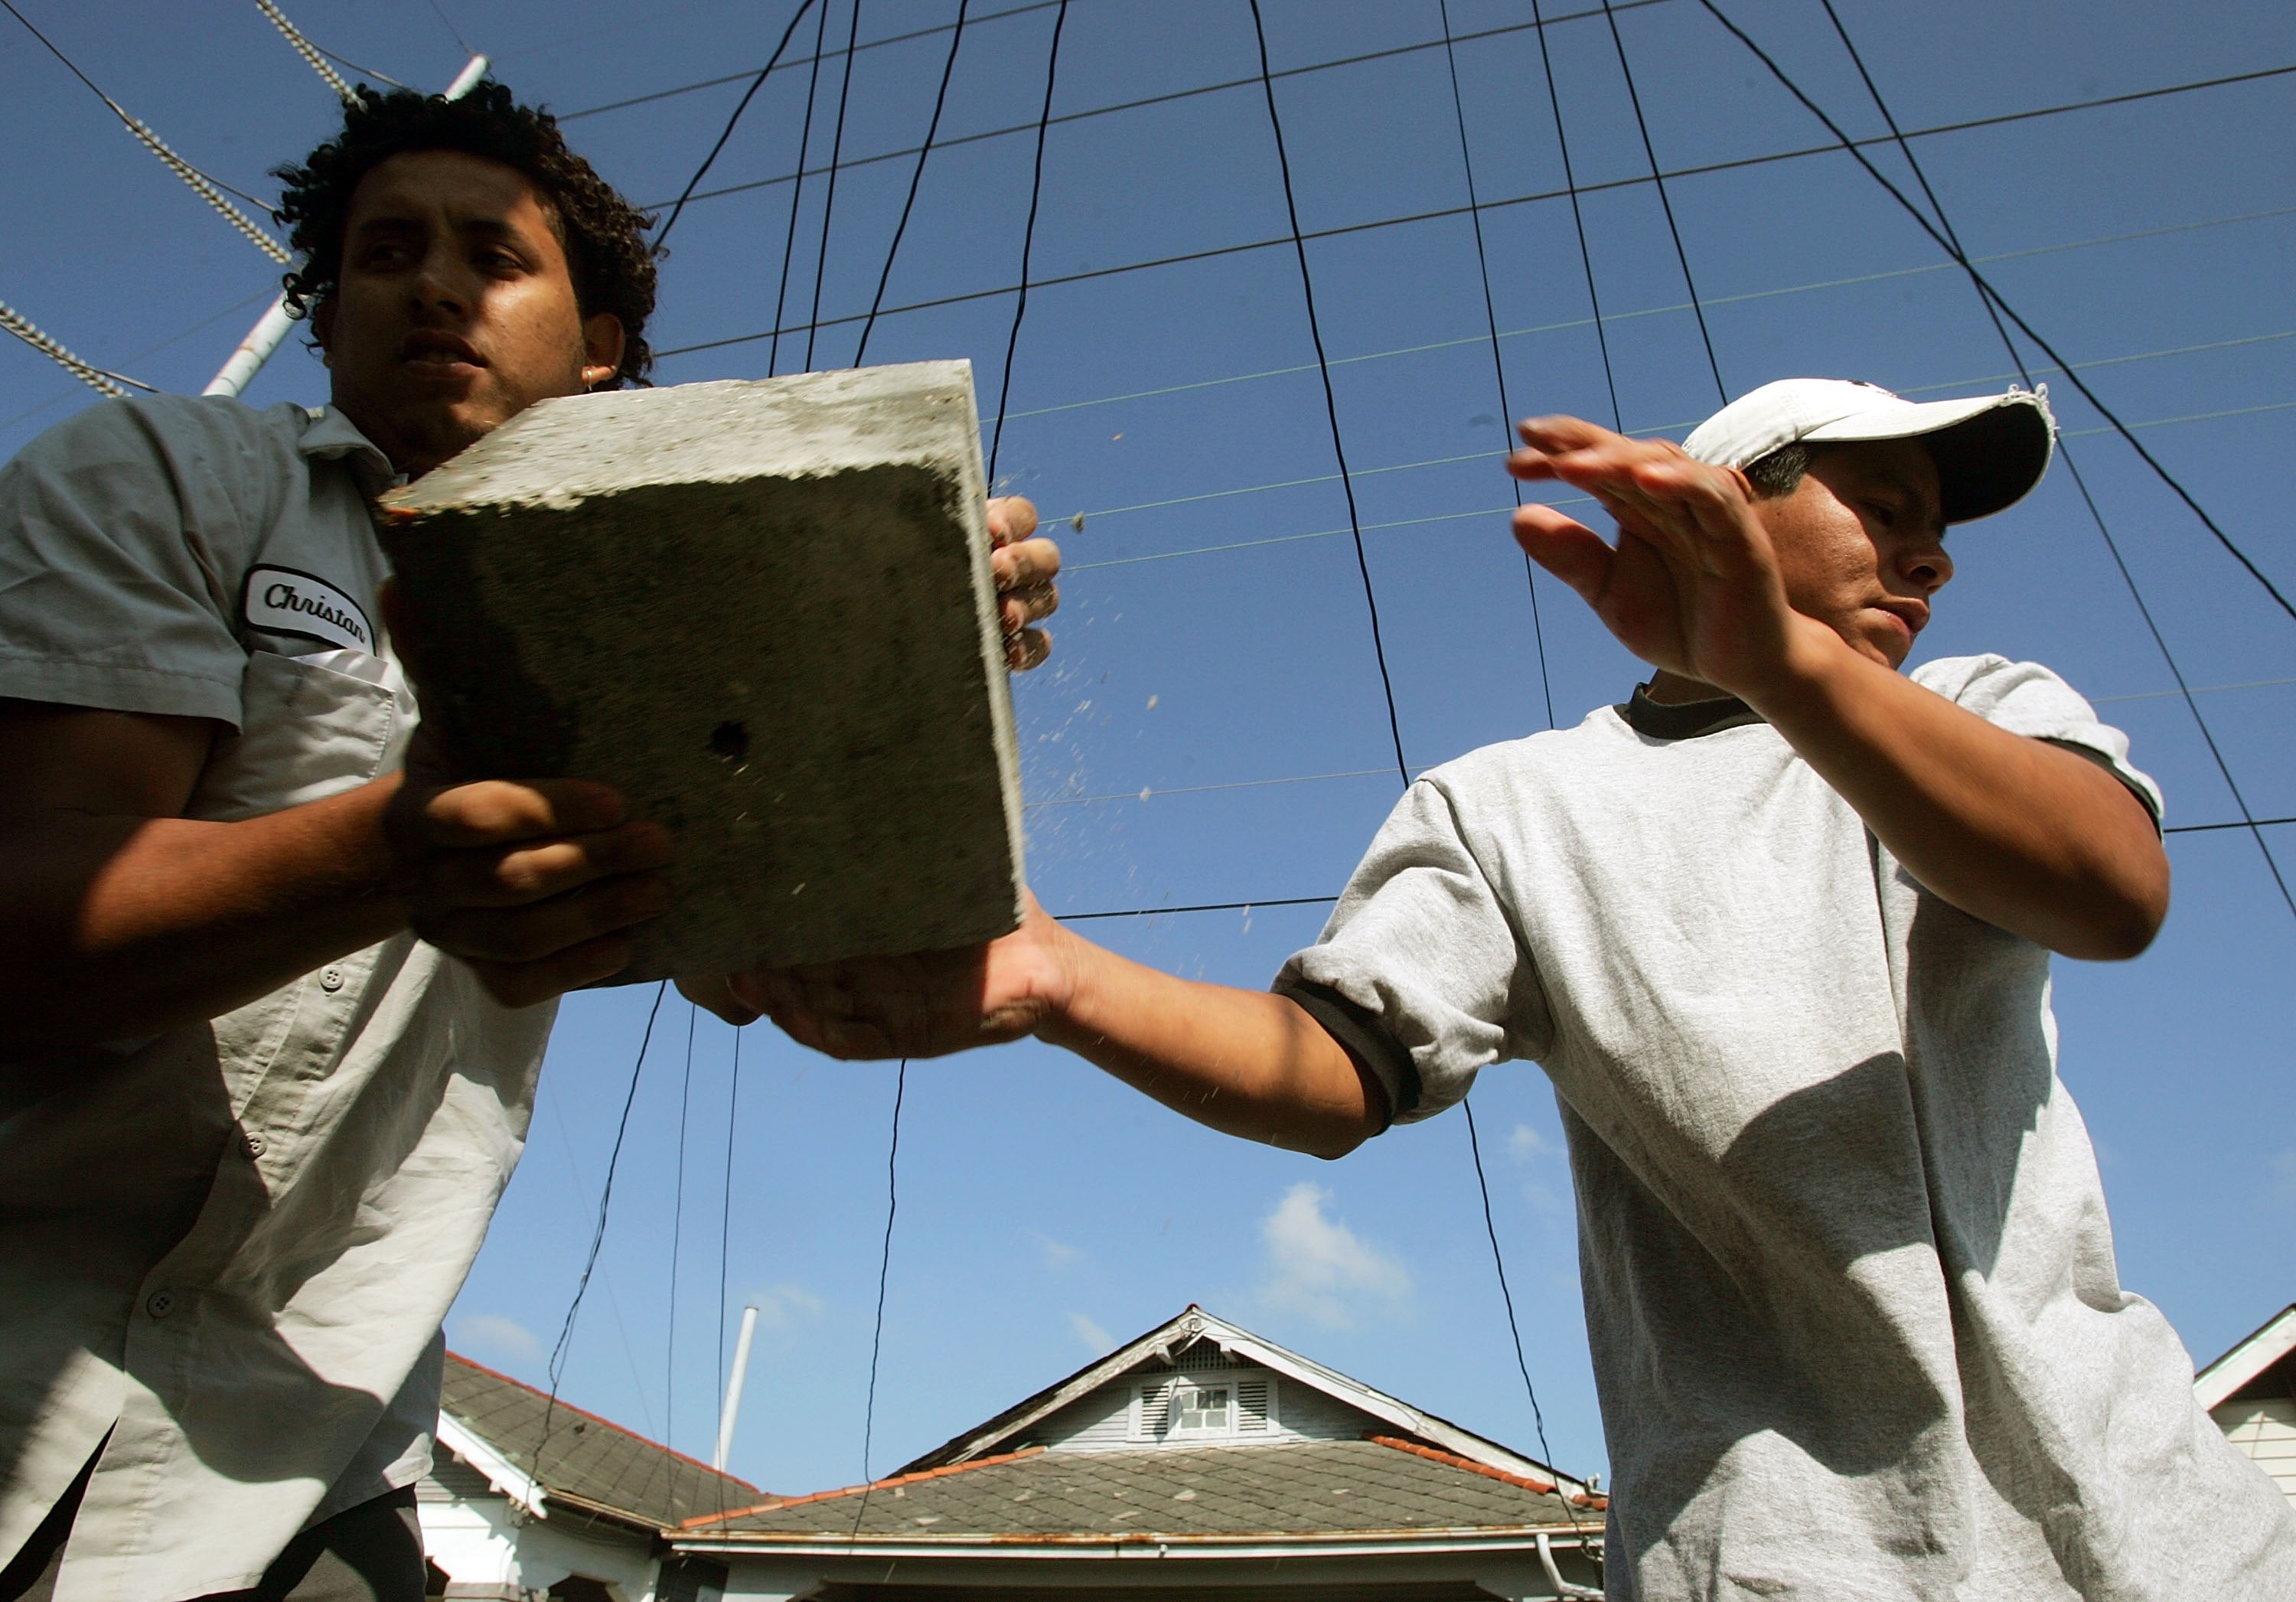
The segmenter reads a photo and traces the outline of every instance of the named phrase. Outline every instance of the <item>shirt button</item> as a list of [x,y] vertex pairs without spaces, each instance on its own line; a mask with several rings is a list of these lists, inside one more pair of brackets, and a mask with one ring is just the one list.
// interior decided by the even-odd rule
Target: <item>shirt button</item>
[[319,981],[323,989],[331,993],[340,990],[346,982],[346,974],[340,965],[329,965],[320,971]]
[[153,1293],[148,1297],[145,1304],[146,1310],[150,1316],[155,1319],[167,1318],[175,1307],[175,1298],[169,1291],[160,1290]]
[[260,1134],[250,1132],[242,1136],[242,1147],[245,1154],[250,1159],[262,1157],[266,1148],[266,1143]]

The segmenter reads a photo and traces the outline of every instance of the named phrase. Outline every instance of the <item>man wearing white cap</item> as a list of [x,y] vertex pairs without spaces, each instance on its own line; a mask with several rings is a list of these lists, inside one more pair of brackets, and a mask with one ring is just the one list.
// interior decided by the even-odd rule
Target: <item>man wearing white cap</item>
[[920,1055],[1034,1031],[1214,1128],[1330,1156],[1461,1099],[1487,1064],[1529,1058],[1549,1072],[1570,1146],[1589,1330],[1613,1472],[1606,1583],[1610,1598],[2286,1598],[2296,1586],[2296,1520],[2273,1485],[2225,1442],[2193,1399],[2191,1361],[2161,1313],[2120,1286],[2092,1147],[2055,1069],[2049,954],[2126,959],[2151,942],[2169,900],[2157,788],[2128,762],[2128,741],[2047,669],[1981,655],[1900,670],[1952,570],[1946,528],[2013,505],[2046,470],[2054,430],[2044,397],[2024,392],[1917,406],[1873,386],[1803,378],[1767,385],[1722,410],[1679,448],[1559,417],[1526,423],[1511,472],[1589,493],[1619,523],[1615,544],[1543,504],[1516,513],[1517,540],[1657,672],[1625,705],[1436,768],[1409,787],[1350,881],[1318,943],[1290,959],[1269,993],[1188,982],[1127,963],[1036,914],[1019,933],[939,966],[910,962],[753,976],[757,999],[798,1038],[840,1056]]

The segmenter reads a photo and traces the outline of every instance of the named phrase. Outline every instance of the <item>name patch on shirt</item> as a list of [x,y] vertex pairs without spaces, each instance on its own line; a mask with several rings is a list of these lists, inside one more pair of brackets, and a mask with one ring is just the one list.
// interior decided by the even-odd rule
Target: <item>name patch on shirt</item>
[[260,631],[304,637],[333,645],[372,653],[375,650],[373,627],[358,604],[334,586],[314,575],[276,566],[258,566],[248,571],[243,594],[243,617],[247,627]]

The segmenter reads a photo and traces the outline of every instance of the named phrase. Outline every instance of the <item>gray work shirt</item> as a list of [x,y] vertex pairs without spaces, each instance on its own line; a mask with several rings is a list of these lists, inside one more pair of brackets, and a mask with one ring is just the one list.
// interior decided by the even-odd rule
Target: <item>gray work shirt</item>
[[[299,1527],[417,1479],[428,1467],[441,1361],[439,1331],[521,1147],[552,1006],[511,1011],[490,1001],[468,969],[403,932],[194,1028],[0,1067],[0,1559],[15,1551],[102,1445],[62,1568],[56,1602],[163,1601],[249,1587]],[[160,398],[97,405],[46,432],[0,472],[0,696],[212,719],[223,725],[186,815],[241,820],[351,789],[398,767],[414,713],[379,623],[374,590],[386,571],[365,508],[390,464],[339,412],[282,405],[259,413],[233,400]]]
[[[2102,1187],[2083,1121],[2058,1077],[2046,950],[1966,915],[1921,887],[1776,731],[1754,718],[1683,739],[1641,732],[1608,707],[1573,727],[1475,752],[1414,784],[1372,844],[1317,945],[1292,957],[1278,981],[1385,1081],[1400,1120],[1422,1119],[1464,1097],[1480,1068],[1505,1058],[1538,1060],[1551,1076],[1570,1142],[1591,1347],[1613,1470],[1608,1595],[1630,1598],[2265,1598],[2296,1595],[2296,1521],[2269,1481],[2230,1447],[2194,1401],[2191,1361],[2161,1314],[2119,1283]],[[2107,767],[2159,817],[2159,792],[2127,762],[2127,741],[2046,669],[1988,656],[1930,662],[1915,681],[2012,732],[2056,743]]]

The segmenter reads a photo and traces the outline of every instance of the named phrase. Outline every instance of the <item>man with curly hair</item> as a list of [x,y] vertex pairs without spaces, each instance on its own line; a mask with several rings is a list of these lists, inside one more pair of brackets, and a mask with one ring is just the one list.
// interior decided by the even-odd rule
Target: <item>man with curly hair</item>
[[[430,470],[536,400],[644,381],[656,274],[642,218],[565,145],[551,119],[488,86],[461,101],[363,91],[340,135],[281,175],[301,267],[288,280],[331,369],[332,405],[310,408],[169,397],[98,404],[39,438],[0,472],[0,1599],[418,1598],[424,1584],[412,1485],[427,1466],[442,1366],[439,1328],[521,1150],[555,996],[623,967],[633,926],[666,909],[669,838],[594,783],[456,783],[428,750],[390,643],[369,499],[395,481]],[[1058,558],[1022,500],[991,507],[1014,666],[1040,659]],[[720,981],[698,976],[688,991],[746,1022]]]

